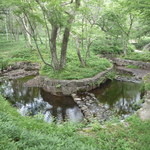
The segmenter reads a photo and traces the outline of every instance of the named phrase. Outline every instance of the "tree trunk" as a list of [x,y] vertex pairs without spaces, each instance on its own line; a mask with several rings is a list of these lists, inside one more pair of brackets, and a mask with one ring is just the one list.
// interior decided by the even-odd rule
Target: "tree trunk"
[[123,50],[125,57],[127,55],[128,47],[128,37],[124,36],[126,37],[123,37]]
[[6,14],[5,22],[5,26],[6,38],[8,42],[9,39],[8,31],[7,22],[7,16]]
[[31,35],[30,31],[30,27],[28,22],[27,21],[26,19],[25,21],[25,16],[22,18],[21,18],[23,25],[25,29],[26,36],[28,43],[28,45],[32,48],[31,36],[30,33]]
[[69,38],[71,28],[70,24],[68,28],[67,26],[64,31],[62,43],[61,49],[61,53],[60,66],[61,69],[64,68],[65,64],[66,66],[66,59],[67,49]]
[[82,66],[86,66],[85,60],[82,58],[80,51],[80,46],[78,38],[76,41],[77,53],[79,60]]
[[50,45],[51,54],[52,60],[52,64],[55,70],[59,70],[60,68],[58,58],[57,56],[56,43],[57,36],[58,28],[56,25],[52,25],[51,39],[49,39]]

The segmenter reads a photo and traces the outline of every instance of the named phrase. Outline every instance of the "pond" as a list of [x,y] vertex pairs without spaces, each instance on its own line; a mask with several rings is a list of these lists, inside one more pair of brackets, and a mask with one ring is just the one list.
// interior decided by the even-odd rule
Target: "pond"
[[45,91],[40,88],[34,88],[36,87],[31,88],[25,87],[22,85],[30,78],[22,78],[24,79],[10,80],[3,80],[0,84],[0,91],[3,96],[14,106],[18,108],[17,109],[21,115],[25,116],[26,115],[31,116],[38,115],[40,118],[40,114],[44,114],[44,120],[47,122],[51,122],[53,121],[60,122],[68,120],[75,122],[79,122],[83,119],[83,115],[77,105],[70,96],[55,96]]
[[93,90],[90,92],[94,93],[99,102],[104,104],[108,109],[110,109],[114,111],[120,116],[124,117],[128,116],[134,112],[135,110],[139,108],[141,103],[141,99],[144,93],[143,90],[143,86],[142,82],[137,82],[135,83],[131,82],[127,82],[114,80],[112,81],[108,81],[100,87]]
[[[40,88],[35,88],[24,87],[23,84],[27,81],[33,77],[27,77],[29,78],[25,78],[14,80],[2,80],[0,83],[0,92],[12,105],[16,107],[19,113],[24,116],[24,115],[40,117],[41,116],[43,117],[44,121],[49,122],[60,122],[64,121],[69,120],[69,121],[78,122],[82,121],[84,117],[80,109],[70,96],[54,96]],[[96,98],[100,101],[99,102],[106,106],[107,108],[117,112],[120,116],[127,116],[131,114],[135,111],[135,104],[139,103],[140,99],[141,99],[142,91],[141,89],[142,85],[141,83],[137,83],[123,82],[115,80],[111,82],[109,81],[104,84],[100,87],[96,89],[91,91],[91,92],[95,94]]]

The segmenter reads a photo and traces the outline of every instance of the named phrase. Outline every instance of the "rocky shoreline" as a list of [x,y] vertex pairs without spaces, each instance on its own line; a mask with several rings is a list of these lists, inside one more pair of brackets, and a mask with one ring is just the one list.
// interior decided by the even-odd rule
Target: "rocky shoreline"
[[40,65],[38,63],[24,62],[18,62],[12,65],[9,65],[5,70],[1,71],[0,72],[0,76],[3,77],[10,79],[17,79],[29,76],[35,76],[39,74]]
[[44,89],[45,91],[49,92],[54,95],[70,95],[74,93],[81,92],[86,92],[96,88],[100,86],[100,84],[105,82],[107,79],[106,74],[107,76],[107,73],[113,70],[113,66],[112,68],[108,68],[108,69],[102,72],[101,72],[93,77],[89,78],[82,79],[76,80],[59,80],[51,79],[47,77],[42,76],[38,76],[33,79],[30,80],[24,84],[24,86],[29,87],[40,87]]
[[[0,77],[5,77],[9,79],[15,79],[22,78],[28,76],[36,76],[35,78],[30,80],[26,83],[25,82],[25,86],[30,87],[40,87],[54,95],[72,95],[73,98],[75,102],[76,102],[83,113],[86,119],[89,121],[96,119],[96,120],[101,121],[107,120],[111,117],[113,113],[103,106],[98,103],[97,100],[93,94],[86,92],[100,86],[100,84],[105,82],[107,80],[106,75],[107,73],[112,71],[113,67],[106,70],[106,71],[102,72],[91,78],[82,79],[78,80],[57,80],[49,79],[48,77],[38,76],[40,67],[37,63],[25,62],[19,62],[15,64],[10,66],[2,72],[0,72]],[[132,75],[132,77],[129,77],[117,76],[116,79],[121,81],[134,82],[140,82],[144,77],[144,76],[150,72],[150,70],[140,69],[132,69],[124,67],[126,63],[127,64],[131,64],[129,63],[133,61],[127,61],[127,59],[125,64],[119,63],[120,61],[117,62],[117,65],[116,70],[120,73]],[[146,92],[148,93],[146,96],[144,104],[143,104],[141,109],[137,111],[139,115],[142,120],[149,119],[150,119],[150,92]],[[149,63],[146,63],[146,68],[149,68]],[[142,62],[142,66],[141,68],[144,66]],[[83,96],[81,93],[84,93]],[[79,92],[80,94],[76,94]]]

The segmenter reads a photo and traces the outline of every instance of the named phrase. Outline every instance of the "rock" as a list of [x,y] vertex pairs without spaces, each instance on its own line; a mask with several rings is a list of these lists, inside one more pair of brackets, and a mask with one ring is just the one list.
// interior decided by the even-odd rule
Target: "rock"
[[137,113],[142,120],[150,120],[150,91],[148,91],[145,97],[145,102],[142,106],[142,108],[137,111]]
[[[113,67],[111,68],[110,68],[105,71],[101,72],[95,76],[90,78],[88,78],[77,80],[60,80],[50,79],[47,77],[41,76],[38,78],[36,86],[43,88],[45,91],[49,92],[54,95],[70,95],[74,93],[82,92],[83,93],[87,91],[89,91],[99,86],[99,85],[94,84],[96,85],[94,87],[93,84],[100,80],[105,81],[105,77],[108,72],[112,71]],[[30,87],[32,82],[34,87],[35,84],[34,83],[36,83],[35,79],[33,79],[34,81],[33,83],[32,80],[30,80],[30,85],[29,82],[26,84],[24,85],[28,86],[29,85]],[[87,94],[89,100],[92,95],[91,94]],[[75,95],[73,95],[71,96],[75,98]],[[83,101],[85,100],[83,99],[82,99]]]
[[142,69],[145,69],[150,70],[150,63],[149,62],[145,62],[139,61],[129,60],[118,58],[113,58],[113,63],[117,65],[118,66],[122,66],[133,65],[137,66]]
[[81,98],[76,98],[73,100],[77,101],[81,101]]
[[[96,120],[101,122],[102,121],[106,120],[110,118],[111,115],[112,117],[112,112],[109,111],[105,109],[106,108],[102,105],[99,105],[98,101],[94,95],[94,94],[89,93],[85,92],[85,93],[80,94],[82,95],[73,94],[73,96],[72,96],[75,102],[76,102],[83,113],[86,120],[91,121],[95,120],[96,118]],[[104,114],[105,112],[105,116]]]
[[40,67],[37,63],[25,62],[18,62],[13,65],[7,67],[5,71],[0,74],[3,74],[1,75],[10,79],[15,79],[22,78],[28,76],[33,76],[38,75],[38,71]]

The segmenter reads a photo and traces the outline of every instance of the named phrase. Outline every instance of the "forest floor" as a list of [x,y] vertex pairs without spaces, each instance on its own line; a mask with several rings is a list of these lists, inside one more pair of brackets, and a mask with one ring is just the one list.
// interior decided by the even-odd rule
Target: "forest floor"
[[[41,75],[47,76],[54,79],[69,79],[67,80],[76,79],[81,79],[91,77],[111,67],[112,65],[109,60],[108,60],[104,58],[100,58],[93,53],[91,51],[91,55],[86,62],[86,66],[82,66],[77,55],[76,49],[74,49],[70,46],[68,48],[67,63],[64,69],[58,71],[54,71],[51,67],[44,65],[41,60],[36,49],[31,49],[27,47],[25,42],[22,40],[18,42],[14,41],[7,41],[4,37],[0,35],[0,54],[1,52],[0,61],[0,70],[2,66],[6,68],[9,64],[13,64],[17,62],[34,62],[39,63],[41,67],[40,72]],[[40,45],[41,52],[44,58],[48,63],[51,62],[49,51],[44,45]],[[83,57],[85,57],[84,54]]]

